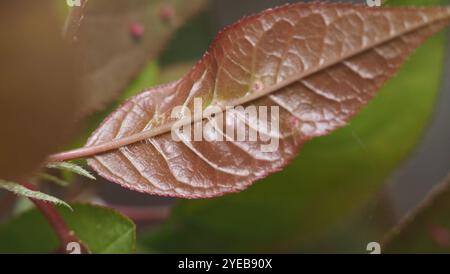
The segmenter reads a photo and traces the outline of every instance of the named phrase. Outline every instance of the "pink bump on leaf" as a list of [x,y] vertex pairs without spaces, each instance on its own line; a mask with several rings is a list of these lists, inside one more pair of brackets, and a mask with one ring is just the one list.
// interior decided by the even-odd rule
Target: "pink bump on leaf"
[[172,5],[163,5],[160,10],[159,13],[160,19],[167,22],[172,20],[175,16],[176,12]]
[[137,22],[134,22],[130,24],[129,27],[130,34],[135,38],[139,38],[143,36],[145,29],[143,25]]
[[291,126],[296,128],[299,127],[300,124],[300,120],[296,117],[293,116],[290,118],[290,122]]
[[433,241],[438,245],[442,247],[450,247],[450,231],[447,229],[441,226],[437,225],[431,225],[433,226],[429,226],[429,233]]
[[263,86],[264,87],[262,82],[258,80],[254,82],[253,85],[253,90],[257,92],[259,92],[263,90]]

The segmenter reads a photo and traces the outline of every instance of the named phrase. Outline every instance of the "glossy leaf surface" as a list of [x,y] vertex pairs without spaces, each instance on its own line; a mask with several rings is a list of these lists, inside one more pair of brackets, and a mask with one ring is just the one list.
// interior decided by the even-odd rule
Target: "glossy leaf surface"
[[[448,8],[419,8],[376,9],[343,4],[320,4],[316,3],[285,6],[243,19],[220,34],[202,60],[180,81],[145,92],[131,99],[110,116],[92,136],[87,146],[102,145],[109,142],[127,144],[118,149],[97,155],[89,161],[90,165],[103,176],[128,188],[152,194],[192,198],[210,197],[243,190],[256,180],[281,169],[294,157],[302,144],[310,138],[323,135],[342,126],[368,102],[378,90],[395,72],[412,51],[430,35],[447,24],[449,13]],[[203,98],[204,107],[237,105],[280,106],[279,129],[274,135],[281,137],[278,150],[269,153],[261,151],[262,142],[209,142],[173,141],[169,129],[175,120],[169,116],[174,107],[183,105],[193,109],[193,98]],[[252,121],[235,119],[250,126]],[[241,114],[233,113],[233,118]]]

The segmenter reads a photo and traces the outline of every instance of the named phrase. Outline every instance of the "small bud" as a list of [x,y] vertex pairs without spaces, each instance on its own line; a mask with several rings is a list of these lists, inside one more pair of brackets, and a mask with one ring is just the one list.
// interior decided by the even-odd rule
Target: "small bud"
[[290,119],[290,123],[292,127],[296,128],[299,127],[300,123],[300,120],[296,117],[292,116]]
[[434,225],[429,227],[429,232],[432,239],[436,244],[442,247],[450,247],[450,230],[448,230],[445,228],[438,225]]
[[263,86],[264,87],[262,82],[258,80],[257,80],[253,83],[252,88],[255,92],[259,92],[263,90]]
[[165,22],[171,22],[175,16],[176,14],[176,12],[172,5],[164,5],[160,8],[159,15],[160,19]]
[[137,22],[134,22],[129,25],[129,31],[133,38],[138,39],[142,37],[144,33],[145,29],[143,25]]

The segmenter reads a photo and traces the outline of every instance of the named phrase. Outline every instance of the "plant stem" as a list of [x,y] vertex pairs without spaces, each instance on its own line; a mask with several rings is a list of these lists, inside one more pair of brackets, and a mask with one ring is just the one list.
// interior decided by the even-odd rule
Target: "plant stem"
[[[69,253],[66,249],[69,243],[75,242],[79,244],[81,249],[80,251],[83,253],[90,253],[88,248],[77,238],[75,234],[67,225],[53,204],[32,198],[28,198],[33,202],[36,207],[42,214],[47,220],[57,235],[60,241],[61,247],[61,251],[65,253]],[[25,187],[31,190],[36,191],[38,190],[34,185],[27,183],[22,182],[21,184]]]
[[125,215],[131,219],[135,222],[146,223],[156,223],[161,222],[167,219],[170,214],[171,208],[170,206],[148,207],[137,207],[127,206],[111,205],[107,205]]
[[439,201],[443,199],[447,199],[450,193],[450,173],[442,182],[435,186],[419,204],[418,206],[408,213],[405,217],[401,219],[399,223],[392,228],[384,237],[381,242],[382,246],[386,246],[398,235],[403,231],[410,225],[420,216],[424,214],[427,210],[436,205]]

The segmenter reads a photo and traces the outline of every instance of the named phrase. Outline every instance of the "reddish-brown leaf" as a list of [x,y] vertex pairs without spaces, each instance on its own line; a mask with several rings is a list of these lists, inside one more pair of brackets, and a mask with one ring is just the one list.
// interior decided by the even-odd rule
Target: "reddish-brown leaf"
[[189,1],[181,0],[126,0],[82,0],[82,7],[74,7],[67,21],[66,28],[66,37],[74,39],[80,50],[78,56],[84,67],[83,85],[86,95],[83,104],[86,112],[100,109],[113,100],[125,89],[144,66],[157,55],[177,28],[188,19],[201,10],[206,5],[206,0],[193,0]]
[[[265,11],[257,15],[245,18],[220,33],[199,63],[179,81],[149,90],[131,99],[110,115],[92,136],[83,150],[76,152],[71,156],[90,155],[89,163],[100,175],[129,189],[152,194],[190,198],[212,197],[245,189],[255,181],[281,169],[296,156],[302,144],[308,139],[326,134],[335,129],[341,127],[369,101],[380,87],[392,76],[413,50],[429,36],[446,25],[450,17],[450,8],[370,8],[360,5],[315,3],[311,4],[296,4]],[[171,110],[176,106],[184,105],[192,109],[194,98],[203,98],[204,108],[212,106],[279,106],[279,131],[262,133],[280,137],[278,149],[273,152],[263,152],[261,145],[268,142],[234,141],[188,141],[176,142],[171,138],[170,128],[176,119],[170,119]],[[237,123],[253,126],[255,122],[241,117]],[[197,124],[206,123],[208,117],[192,121]],[[235,112],[230,119],[241,114]],[[213,134],[211,128],[206,134]]]

